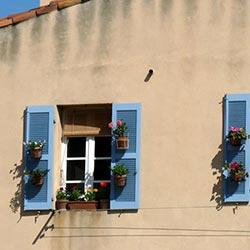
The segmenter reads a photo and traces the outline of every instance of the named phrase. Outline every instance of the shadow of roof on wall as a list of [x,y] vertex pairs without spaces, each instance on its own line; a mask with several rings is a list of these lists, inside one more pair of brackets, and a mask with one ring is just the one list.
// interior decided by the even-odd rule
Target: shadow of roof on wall
[[41,15],[49,13],[55,10],[59,10],[78,4],[84,3],[89,1],[91,0],[53,0],[47,5],[36,8],[28,10],[29,11],[22,12],[15,14],[10,15],[4,18],[0,18],[0,28],[2,28],[11,25],[15,25],[26,20],[30,19],[34,17],[38,17]]

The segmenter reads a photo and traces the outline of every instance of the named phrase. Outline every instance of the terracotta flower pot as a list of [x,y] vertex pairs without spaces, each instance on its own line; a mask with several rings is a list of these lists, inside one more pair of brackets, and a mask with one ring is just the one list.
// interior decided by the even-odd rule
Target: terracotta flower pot
[[61,210],[66,210],[67,209],[67,205],[69,201],[67,200],[57,200],[56,203],[56,209]]
[[122,136],[124,137],[117,137],[116,140],[116,148],[121,150],[128,149],[129,147],[129,138],[126,136]]
[[33,149],[31,149],[31,154],[32,158],[38,159],[36,158],[41,158],[42,154],[42,148],[40,147],[36,147]]
[[43,185],[44,181],[44,176],[42,175],[38,176],[33,176],[32,179],[34,185],[39,185],[37,186]]
[[116,187],[117,186],[122,187],[126,185],[126,181],[127,175],[115,175],[114,178]]
[[67,209],[72,210],[79,210],[84,209],[89,210],[93,210],[97,209],[98,203],[98,201],[68,201],[67,205]]
[[231,139],[231,144],[234,146],[240,146],[241,144],[241,139]]
[[232,174],[231,179],[233,182],[238,182],[238,183],[242,181],[243,177],[242,175],[233,175]]
[[100,199],[100,208],[103,209],[109,209],[110,207],[110,200],[108,199]]

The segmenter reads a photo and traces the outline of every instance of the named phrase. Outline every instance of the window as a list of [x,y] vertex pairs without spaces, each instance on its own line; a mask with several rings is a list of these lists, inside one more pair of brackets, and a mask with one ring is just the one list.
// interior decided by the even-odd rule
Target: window
[[[226,137],[229,131],[231,126],[236,127],[240,127],[245,128],[247,134],[250,135],[250,94],[231,94],[225,96],[224,101],[224,161],[230,164],[237,162],[243,162],[247,172],[250,173],[250,159],[249,155],[250,151],[250,139],[246,140],[242,145],[238,147],[232,146],[230,142]],[[250,182],[248,177],[243,181],[239,183],[235,182],[232,182],[230,176],[227,171],[224,171],[224,202],[246,202],[250,201],[250,196],[249,192],[250,188]]]
[[77,186],[81,189],[86,191],[89,188],[99,188],[100,182],[104,181],[110,183],[111,150],[111,136],[99,137],[94,137],[91,136],[87,137],[66,137],[64,140],[63,152],[66,157],[62,157],[64,158],[62,173],[63,171],[63,183],[69,190],[73,186]]
[[[125,188],[115,187],[112,175],[110,179],[110,209],[139,209],[140,171],[140,141],[141,119],[141,103],[133,103],[119,104],[115,103],[111,105],[82,105],[78,107],[64,107],[63,118],[66,121],[64,125],[63,135],[58,135],[64,138],[63,142],[63,146],[66,151],[66,157],[63,168],[65,185],[74,185],[91,186],[95,187],[102,180],[108,180],[108,174],[107,167],[111,160],[111,167],[117,163],[124,163],[129,170]],[[27,106],[25,114],[25,141],[34,140],[45,140],[46,143],[42,153],[42,157],[38,160],[31,159],[28,151],[25,151],[24,162],[25,170],[34,170],[38,169],[50,170],[45,177],[44,184],[40,187],[32,185],[28,178],[24,177],[24,210],[46,210],[53,209],[54,205],[56,190],[53,190],[52,185],[54,174],[61,171],[53,171],[59,166],[54,166],[54,150],[60,150],[54,147],[53,143],[55,139],[54,127],[55,119],[55,114],[59,110],[52,105],[50,106]],[[127,123],[129,136],[129,149],[125,150],[116,149],[115,142],[110,135],[110,130],[106,127],[111,118],[114,123],[121,118]]]

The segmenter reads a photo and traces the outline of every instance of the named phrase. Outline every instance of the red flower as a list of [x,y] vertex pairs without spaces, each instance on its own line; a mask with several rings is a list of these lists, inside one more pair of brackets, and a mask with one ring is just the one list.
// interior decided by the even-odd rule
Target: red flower
[[229,166],[233,169],[236,169],[238,167],[238,163],[236,162],[235,162]]
[[73,186],[72,189],[73,190],[77,190],[79,188],[77,186]]
[[121,126],[122,125],[122,121],[121,120],[117,120],[117,126]]
[[100,186],[103,187],[107,187],[108,183],[107,185],[107,182],[100,182]]
[[63,191],[65,189],[62,187],[60,187],[60,190]]

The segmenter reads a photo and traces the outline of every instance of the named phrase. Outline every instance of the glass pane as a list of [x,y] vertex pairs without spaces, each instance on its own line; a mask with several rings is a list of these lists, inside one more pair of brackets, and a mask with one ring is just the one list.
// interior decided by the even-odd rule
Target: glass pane
[[98,201],[100,199],[109,199],[110,197],[110,183],[106,183],[106,186],[104,187],[101,186],[100,183],[94,183],[94,188],[98,189],[97,197]]
[[111,137],[95,137],[95,157],[110,157],[111,155]]
[[94,176],[94,180],[110,180],[110,167],[111,161],[109,160],[95,160],[95,165]]
[[85,137],[77,137],[75,138],[69,138],[68,144],[68,148],[67,157],[85,157],[85,153],[86,139]]
[[72,161],[67,161],[67,180],[84,180],[85,174],[85,161],[83,160],[79,161],[76,160]]
[[84,184],[82,183],[70,183],[72,184],[67,184],[66,187],[67,190],[72,191],[73,187],[75,187],[75,186],[79,189],[83,191],[84,189]]

